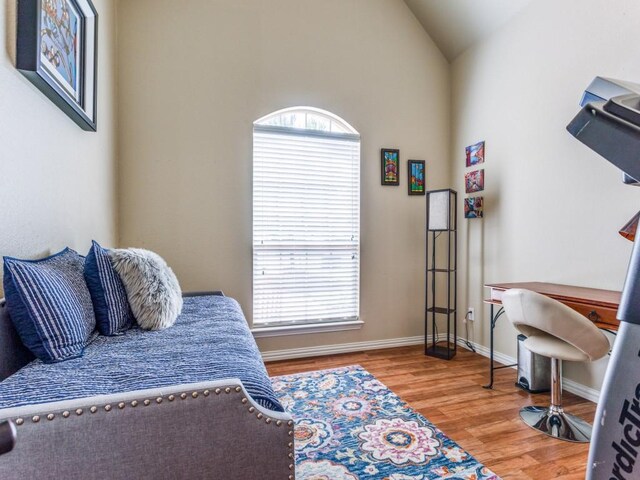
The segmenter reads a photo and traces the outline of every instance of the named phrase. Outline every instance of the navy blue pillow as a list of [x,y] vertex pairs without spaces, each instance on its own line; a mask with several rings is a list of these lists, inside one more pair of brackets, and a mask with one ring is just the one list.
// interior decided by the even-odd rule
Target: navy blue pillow
[[107,249],[101,247],[97,242],[93,241],[92,246],[86,258],[84,270],[84,275],[93,303],[98,329],[102,335],[119,335],[132,326],[134,319],[127,297],[125,288],[119,276],[112,266]]
[[96,323],[90,296],[83,276],[84,258],[72,249],[66,249],[50,257],[35,261],[4,257],[4,285],[7,308],[13,323],[24,345],[37,357],[45,363],[52,363],[81,356],[95,327]]

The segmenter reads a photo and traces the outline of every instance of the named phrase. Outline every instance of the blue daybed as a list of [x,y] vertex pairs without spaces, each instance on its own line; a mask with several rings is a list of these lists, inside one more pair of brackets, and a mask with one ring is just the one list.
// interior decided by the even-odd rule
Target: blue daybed
[[237,478],[294,479],[293,423],[276,398],[260,355],[238,303],[222,295],[200,294],[185,297],[183,310],[174,327],[160,331],[128,330],[124,335],[112,337],[98,336],[87,346],[82,357],[51,365],[33,359],[16,336],[4,305],[0,307],[0,420],[10,420],[16,427],[18,438],[13,451],[0,457],[0,479],[79,479]]

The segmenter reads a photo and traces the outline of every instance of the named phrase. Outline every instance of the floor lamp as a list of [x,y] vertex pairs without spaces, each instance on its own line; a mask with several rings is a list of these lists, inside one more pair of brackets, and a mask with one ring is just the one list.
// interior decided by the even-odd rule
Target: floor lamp
[[[426,195],[427,226],[426,239],[425,319],[425,355],[448,360],[452,359],[457,353],[457,325],[456,321],[457,309],[457,192],[451,189],[429,190]],[[438,323],[447,329],[440,334],[447,334],[444,341],[439,338],[438,329]],[[441,252],[436,256],[437,244]],[[432,337],[428,338],[429,324]],[[441,286],[437,290],[436,285]]]

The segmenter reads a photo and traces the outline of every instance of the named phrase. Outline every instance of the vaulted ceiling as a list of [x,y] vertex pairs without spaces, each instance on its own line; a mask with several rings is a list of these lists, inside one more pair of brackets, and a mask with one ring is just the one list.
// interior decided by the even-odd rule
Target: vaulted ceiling
[[467,49],[501,27],[533,0],[404,0],[430,36],[450,62]]

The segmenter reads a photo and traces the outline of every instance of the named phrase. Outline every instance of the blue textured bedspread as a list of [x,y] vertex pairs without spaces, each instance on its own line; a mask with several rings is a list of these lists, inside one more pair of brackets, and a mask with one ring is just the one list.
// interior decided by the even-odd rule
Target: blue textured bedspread
[[98,336],[86,349],[82,357],[53,364],[45,364],[37,359],[0,383],[0,408],[5,408],[98,395],[116,393],[195,382],[239,378],[253,399],[261,405],[272,410],[284,411],[276,397],[259,352],[238,303],[229,297],[217,296],[185,297],[182,313],[173,327],[156,332],[133,329],[118,337]]

